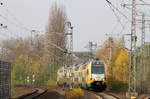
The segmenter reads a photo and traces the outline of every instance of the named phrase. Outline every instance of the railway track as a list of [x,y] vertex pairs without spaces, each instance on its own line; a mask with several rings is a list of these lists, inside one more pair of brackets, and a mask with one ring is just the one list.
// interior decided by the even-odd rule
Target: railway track
[[99,95],[103,97],[102,99],[121,99],[119,97],[109,93],[101,92],[96,94]]
[[18,99],[34,99],[46,93],[47,92],[47,88],[46,90],[38,88],[36,88],[34,92],[33,90],[33,92],[22,96],[17,98]]
[[139,98],[142,99],[150,99],[150,95],[146,95],[146,96]]
[[110,93],[106,92],[100,92],[88,91],[90,93],[95,94],[98,99],[121,99],[121,98]]

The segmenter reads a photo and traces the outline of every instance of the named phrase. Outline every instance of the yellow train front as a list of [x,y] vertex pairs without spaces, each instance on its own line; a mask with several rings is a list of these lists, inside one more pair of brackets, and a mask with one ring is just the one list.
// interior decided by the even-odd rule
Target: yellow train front
[[89,88],[93,88],[98,90],[102,90],[106,89],[106,71],[104,62],[98,59],[94,59],[96,60],[93,60],[81,65],[78,72],[79,74],[78,78],[79,80],[78,85],[82,87],[87,89]]
[[103,61],[98,59],[93,59],[95,60],[92,60],[88,62],[72,66],[66,67],[67,68],[62,67],[58,70],[57,75],[57,84],[60,85],[70,86],[69,85],[75,86],[79,86],[86,89],[93,88],[97,90],[105,90],[107,85],[106,84],[106,70],[105,65]]

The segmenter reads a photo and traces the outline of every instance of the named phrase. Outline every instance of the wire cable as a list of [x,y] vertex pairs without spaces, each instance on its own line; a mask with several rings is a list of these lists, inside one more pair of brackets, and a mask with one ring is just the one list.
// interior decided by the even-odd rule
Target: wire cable
[[107,0],[105,0],[108,4],[112,6],[112,8],[114,8],[117,12],[118,10],[118,14],[119,12],[126,20],[130,21],[130,19],[117,8],[109,1]]
[[8,23],[12,24],[12,25],[17,27],[18,28],[22,29],[26,31],[32,31],[27,29],[26,29],[20,25],[15,23],[16,22],[11,21],[1,14],[0,13],[0,17],[6,20],[7,22],[8,20]]
[[111,7],[111,3],[107,0],[106,1],[108,2],[109,6],[116,17],[121,26],[123,27],[123,23],[122,25],[121,20],[119,17],[116,13],[114,9]]
[[23,29],[27,31],[31,31],[32,30],[26,27],[25,26],[22,22],[19,21],[19,19],[17,19],[13,13],[7,8],[5,8],[5,11],[12,17],[10,18],[14,18],[12,19],[16,21],[14,22],[17,22]]
[[[113,5],[110,1],[106,0],[111,9],[114,13],[117,18],[119,23],[121,24],[121,28],[122,28],[120,32],[118,32],[120,33],[116,35],[118,35],[122,33],[125,29],[126,24],[131,21],[130,20],[126,15],[125,15],[117,8]],[[123,15],[127,21],[128,22],[125,22],[124,26],[121,22],[121,18],[120,20],[119,15],[118,17],[115,11],[115,10],[118,12],[119,12],[119,14]],[[113,28],[113,31],[112,32],[116,29],[117,25]]]

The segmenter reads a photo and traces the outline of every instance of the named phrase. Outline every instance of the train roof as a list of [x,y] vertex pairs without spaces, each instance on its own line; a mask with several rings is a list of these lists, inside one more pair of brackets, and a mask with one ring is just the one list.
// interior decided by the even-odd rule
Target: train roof
[[93,59],[92,62],[97,62],[104,63],[102,60],[98,59]]

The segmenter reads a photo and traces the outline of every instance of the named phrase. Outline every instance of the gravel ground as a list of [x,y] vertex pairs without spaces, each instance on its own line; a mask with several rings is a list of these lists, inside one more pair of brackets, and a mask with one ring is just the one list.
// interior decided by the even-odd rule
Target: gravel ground
[[65,99],[64,96],[55,91],[48,91],[48,92],[41,96],[36,99]]
[[85,94],[84,99],[98,99],[95,95],[86,91],[83,93]]
[[[55,86],[49,86],[48,88],[48,92],[41,96],[36,99],[65,99],[65,93],[63,89],[59,87]],[[84,95],[83,99],[97,99],[97,98],[94,94],[86,92],[87,91],[84,91]]]
[[[113,95],[121,97],[119,98],[122,99],[128,99],[126,97],[126,93],[124,92],[118,92],[116,93],[108,92],[109,93]],[[106,93],[107,93],[107,92],[106,92]]]
[[32,88],[29,88],[21,86],[14,86],[13,88],[12,86],[11,93],[11,97],[12,99],[16,99],[16,98],[25,94],[26,94],[30,93],[34,91]]
[[150,94],[143,94],[141,95],[140,95],[138,99],[150,99]]
[[[38,85],[38,88],[47,89],[49,90],[43,95],[35,99],[65,99],[65,93],[63,89],[57,86],[41,86],[39,87]],[[12,95],[14,97],[15,97],[20,94],[21,95],[32,92],[34,90],[32,88],[28,88],[23,86],[21,87],[15,87],[13,92]],[[87,92],[89,91],[84,91],[84,97],[81,99],[98,99],[94,94]],[[127,99],[125,97],[125,93],[110,93],[118,96],[122,99]],[[137,99],[143,99],[141,97]]]

